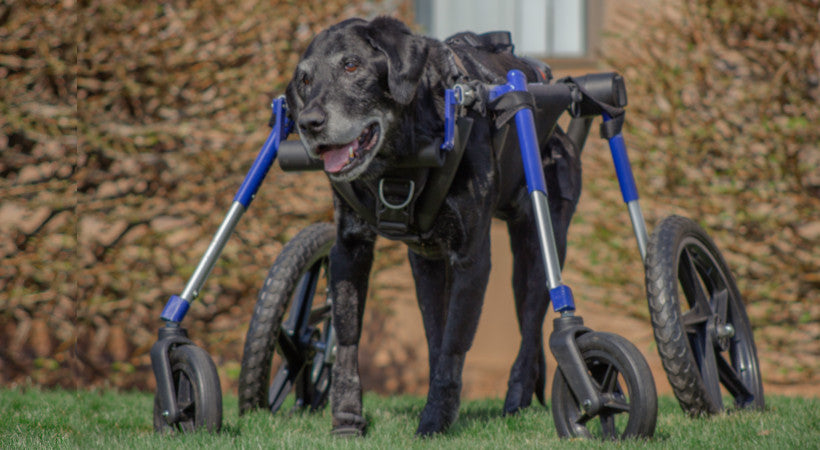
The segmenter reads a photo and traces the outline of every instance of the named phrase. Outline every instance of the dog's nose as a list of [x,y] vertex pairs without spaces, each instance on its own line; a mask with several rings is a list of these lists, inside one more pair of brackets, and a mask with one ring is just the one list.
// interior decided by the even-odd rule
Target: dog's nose
[[327,116],[325,112],[318,106],[313,106],[303,110],[299,116],[298,123],[300,128],[304,131],[315,133],[322,131],[326,124]]

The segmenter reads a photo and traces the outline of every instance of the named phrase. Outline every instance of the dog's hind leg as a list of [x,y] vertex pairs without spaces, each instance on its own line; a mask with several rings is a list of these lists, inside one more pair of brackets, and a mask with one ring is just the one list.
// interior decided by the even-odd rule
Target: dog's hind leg
[[[505,406],[505,413],[513,413],[522,408],[529,406],[534,392],[541,403],[545,405],[544,392],[546,381],[546,368],[543,344],[543,324],[549,302],[546,278],[533,210],[529,202],[520,202],[518,212],[508,223],[513,259],[513,287],[522,342],[518,356],[511,370]],[[580,152],[562,131],[557,131],[548,141],[544,153],[552,156],[555,162],[544,167],[549,199],[550,216],[560,263],[563,267],[567,249],[567,235],[571,220],[581,192],[581,177]]]
[[[417,261],[414,268],[414,275],[422,268],[431,269],[438,267],[439,271],[429,286],[421,279],[417,279],[417,290],[420,294],[431,293],[430,300],[420,298],[420,303],[429,310],[424,315],[426,333],[431,340],[428,344],[431,362],[430,383],[427,401],[420,420],[417,435],[426,436],[445,431],[458,417],[462,384],[462,372],[466,353],[471,346],[477,327],[484,295],[489,277],[490,267],[489,232],[486,232],[467,255],[454,256],[442,262],[449,266],[449,271],[440,270],[444,264],[431,262],[421,264]],[[433,295],[434,283],[445,285],[445,290]],[[444,308],[441,304],[448,294],[449,300]],[[441,273],[447,273],[446,282],[442,283]]]
[[336,243],[330,252],[330,294],[333,300],[332,309],[332,318],[338,341],[336,360],[333,366],[330,395],[333,419],[333,433],[337,435],[364,435],[366,428],[366,422],[362,413],[362,387],[358,367],[358,346],[362,328],[362,321],[370,271],[373,259],[373,252],[375,237],[366,233],[358,233],[339,231]]
[[543,324],[549,303],[546,280],[535,223],[531,216],[531,209],[527,208],[528,212],[507,223],[513,257],[513,289],[517,316],[522,340],[518,355],[511,369],[504,409],[505,414],[514,413],[529,406],[534,392],[543,405],[546,376],[546,368],[543,344]]

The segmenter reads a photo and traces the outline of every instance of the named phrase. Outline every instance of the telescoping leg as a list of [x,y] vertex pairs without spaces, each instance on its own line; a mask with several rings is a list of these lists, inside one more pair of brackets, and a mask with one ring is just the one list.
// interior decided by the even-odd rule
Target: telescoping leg
[[179,325],[193,300],[198,296],[203,285],[215,265],[235,227],[255,196],[276,157],[280,143],[289,133],[292,124],[286,119],[284,97],[274,99],[272,105],[275,121],[273,129],[261,149],[238,191],[228,212],[181,294],[171,296],[161,314],[161,319],[167,324],[159,330],[158,340],[151,349],[152,366],[157,383],[154,412],[155,430],[159,432],[176,431],[191,431],[202,428],[212,431],[218,430],[221,425],[221,392],[215,366],[205,351],[197,347],[188,339],[186,330]]
[[238,191],[225,218],[218,229],[205,253],[185,287],[181,295],[173,295],[169,300],[161,315],[162,320],[169,322],[181,322],[185,315],[191,302],[197,297],[203,285],[216,263],[225,245],[240,219],[251,203],[275,159],[279,148],[280,141],[286,139],[291,127],[290,121],[285,118],[284,98],[280,97],[274,100],[272,107],[276,118],[273,129],[261,149]]
[[[639,351],[628,341],[616,335],[595,332],[584,326],[581,317],[574,315],[575,308],[572,290],[562,282],[560,264],[549,211],[548,198],[532,111],[528,108],[523,108],[514,114],[528,188],[535,214],[550,296],[555,311],[562,315],[554,321],[554,328],[549,343],[558,364],[553,389],[553,414],[559,435],[569,437],[596,437],[611,439],[638,436],[647,437],[653,435],[657,413],[657,398],[651,371]],[[507,84],[493,89],[490,100],[513,91],[528,91],[524,74],[514,70],[508,73]],[[589,427],[593,420],[600,422],[600,427]],[[616,416],[627,417],[625,421]]]
[[[518,111],[515,115],[515,122],[518,134],[522,159],[529,193],[535,213],[540,244],[551,298],[555,311],[570,316],[575,309],[571,289],[562,282],[560,262],[550,216],[546,184],[544,176],[532,110],[527,107]],[[527,85],[526,78],[523,73],[517,70],[511,70],[507,77],[508,83],[497,87],[490,93],[490,101],[505,94],[515,91],[527,91]]]
[[[625,142],[619,126],[611,136],[604,136],[608,140],[623,200],[627,207],[642,260],[646,259],[648,236],[646,224],[639,202],[639,197],[630,162],[628,158]],[[608,123],[614,120],[604,112],[603,117],[604,123]]]
[[[515,120],[528,190],[533,206],[549,291],[554,310],[562,315],[556,320],[554,331],[550,338],[550,347],[560,366],[567,374],[574,392],[583,393],[581,398],[588,399],[592,406],[600,403],[591,379],[586,374],[586,368],[575,343],[575,336],[591,330],[583,326],[582,318],[574,316],[575,306],[571,288],[562,282],[561,269],[549,209],[546,181],[544,177],[532,110],[524,107],[515,114]],[[500,96],[513,91],[527,91],[526,79],[522,72],[515,70],[509,72],[507,77],[508,83],[497,88],[491,94],[491,101],[493,95]]]

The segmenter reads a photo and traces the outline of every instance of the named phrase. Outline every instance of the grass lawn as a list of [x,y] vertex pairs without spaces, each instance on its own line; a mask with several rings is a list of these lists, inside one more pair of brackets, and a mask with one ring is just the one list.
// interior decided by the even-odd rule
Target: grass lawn
[[501,417],[503,400],[481,400],[464,402],[458,421],[447,434],[428,440],[414,439],[413,434],[425,399],[413,397],[382,397],[366,394],[364,403],[370,426],[367,437],[353,440],[330,437],[330,409],[316,414],[277,415],[261,412],[239,418],[236,396],[225,396],[223,430],[218,434],[199,433],[179,436],[161,436],[154,434],[152,424],[153,395],[149,393],[104,391],[43,391],[36,389],[0,390],[0,448],[185,448],[464,448],[474,449],[519,448],[679,448],[804,449],[820,447],[820,400],[778,396],[767,397],[767,410],[763,412],[743,412],[702,419],[686,417],[671,396],[659,398],[659,415],[655,436],[652,440],[615,443],[560,440],[556,434],[550,412],[537,405],[514,417]]

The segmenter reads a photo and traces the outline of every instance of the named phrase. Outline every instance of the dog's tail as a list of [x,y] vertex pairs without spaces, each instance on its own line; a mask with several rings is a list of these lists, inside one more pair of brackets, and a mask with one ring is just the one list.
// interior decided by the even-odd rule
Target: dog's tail
[[545,391],[546,385],[546,361],[543,344],[541,344],[538,354],[538,374],[536,379],[535,394],[542,406],[546,407]]

